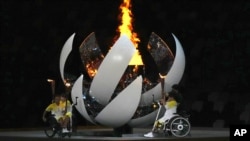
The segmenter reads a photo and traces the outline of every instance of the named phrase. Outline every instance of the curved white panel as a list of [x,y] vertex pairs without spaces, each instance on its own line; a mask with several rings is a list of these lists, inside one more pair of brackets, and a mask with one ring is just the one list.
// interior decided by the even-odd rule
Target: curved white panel
[[[166,93],[167,92],[171,91],[172,87],[172,85],[177,84],[178,84],[182,77],[184,72],[185,66],[185,56],[181,45],[177,38],[172,34],[175,40],[176,46],[176,52],[174,61],[172,66],[167,75],[165,79],[165,83],[164,88]],[[152,95],[154,95],[154,100],[156,101],[160,99],[161,99],[161,85],[160,83],[150,90],[146,92],[142,95],[142,99],[140,105],[150,105],[152,102]]]
[[159,82],[155,87],[149,90],[142,94],[142,99],[141,97],[140,105],[151,105],[153,101],[153,97],[156,102],[158,100],[161,99],[162,96],[161,91],[161,85]]
[[76,97],[78,97],[77,100],[77,105],[75,105],[76,108],[83,117],[89,121],[95,124],[95,123],[89,116],[86,110],[85,105],[83,99],[82,91],[82,87],[83,75],[81,75],[76,81],[73,86],[71,92],[71,96],[73,103],[76,103]]
[[[61,77],[63,81],[65,80],[64,77],[64,68],[66,60],[72,49],[73,40],[75,35],[75,33],[73,33],[68,39],[65,43],[62,49],[60,56],[60,71]],[[65,85],[65,82],[64,83]]]
[[90,95],[95,97],[98,101],[100,104],[105,105],[108,103],[115,89],[128,65],[136,50],[131,41],[124,35],[122,35],[116,42],[104,59],[98,69],[98,71],[93,80],[90,87]]
[[128,125],[132,127],[146,127],[153,123],[154,123],[158,110],[155,111],[149,114],[139,118],[133,119],[128,122]]
[[129,121],[131,119],[135,112],[138,106],[140,99],[141,95],[142,83],[142,78],[143,77],[139,76],[117,96],[99,113],[95,119],[100,124],[112,127],[118,127],[123,125]]
[[174,38],[176,46],[176,53],[174,61],[172,66],[165,79],[165,91],[168,92],[173,88],[171,87],[175,84],[178,84],[180,81],[183,75],[185,67],[185,57],[183,49],[179,41],[173,33],[172,35]]

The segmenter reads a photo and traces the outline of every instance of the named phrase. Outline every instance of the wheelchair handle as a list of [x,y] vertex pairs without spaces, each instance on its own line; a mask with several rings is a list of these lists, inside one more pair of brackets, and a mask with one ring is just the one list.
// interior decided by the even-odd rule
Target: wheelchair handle
[[77,104],[77,101],[78,97],[75,97],[76,101],[73,105],[74,106],[78,105]]

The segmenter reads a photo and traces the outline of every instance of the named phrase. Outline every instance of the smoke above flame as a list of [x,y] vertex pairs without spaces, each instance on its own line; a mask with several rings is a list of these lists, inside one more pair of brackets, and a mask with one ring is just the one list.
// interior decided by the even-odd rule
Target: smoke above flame
[[[137,33],[133,32],[133,28],[132,21],[133,21],[132,17],[133,17],[132,13],[130,9],[131,9],[131,0],[123,0],[122,4],[120,5],[121,15],[120,14],[121,20],[121,24],[118,28],[118,33],[119,31],[120,35],[126,35],[133,43],[136,49],[137,47],[138,49],[138,44],[140,41],[140,39],[136,36],[138,36]],[[129,64],[130,65],[143,65],[140,54],[139,53],[137,49],[136,52],[136,53],[131,60]]]

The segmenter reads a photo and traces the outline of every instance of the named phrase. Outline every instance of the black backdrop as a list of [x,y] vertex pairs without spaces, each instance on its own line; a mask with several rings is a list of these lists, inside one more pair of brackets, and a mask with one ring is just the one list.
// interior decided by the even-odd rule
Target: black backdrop
[[[215,1],[205,0],[132,0],[132,7],[134,18],[134,31],[137,32],[141,40],[140,47],[142,51],[146,46],[150,33],[154,32],[161,36],[170,46],[174,51],[174,43],[170,33],[174,33],[179,39],[183,46],[187,62],[185,72],[181,84],[186,102],[186,107],[194,114],[193,126],[213,126],[212,124],[215,119],[222,119],[226,121],[226,126],[232,123],[242,123],[239,118],[239,114],[244,111],[244,107],[249,101],[249,78],[250,32],[250,2],[246,0],[237,1],[219,0]],[[0,127],[31,127],[42,126],[41,115],[43,110],[51,100],[51,91],[50,86],[46,79],[51,78],[56,79],[56,92],[63,91],[59,71],[59,57],[61,49],[64,43],[71,34],[76,33],[73,52],[68,62],[66,71],[77,76],[82,73],[82,65],[79,57],[78,48],[82,40],[89,34],[94,31],[96,33],[98,41],[104,52],[111,46],[116,35],[116,30],[119,23],[118,17],[121,0],[55,0],[51,1],[47,0],[1,0],[1,10],[0,14],[1,18],[0,77],[0,113]],[[208,123],[193,111],[192,104],[196,101],[202,101],[204,104],[202,111],[210,104],[210,115],[214,114],[211,108],[213,104],[209,98],[213,93],[220,97],[217,101],[225,101],[224,111],[226,116],[217,117]],[[148,68],[147,72],[153,71],[153,65],[148,64]],[[143,56],[146,62],[147,57]],[[81,117],[80,120],[85,121]]]

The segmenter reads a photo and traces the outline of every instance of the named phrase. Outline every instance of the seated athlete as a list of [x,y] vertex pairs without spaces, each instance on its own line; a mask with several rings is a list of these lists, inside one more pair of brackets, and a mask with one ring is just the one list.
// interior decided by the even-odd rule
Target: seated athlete
[[[57,94],[54,97],[53,101],[54,102],[47,106],[47,107],[43,113],[43,114],[42,118],[44,122],[48,122],[47,121],[51,124],[55,124],[56,123],[52,123],[56,121],[61,126],[63,122],[63,109],[61,105],[60,107],[61,96]],[[47,117],[48,113],[52,113],[50,114],[54,116]]]
[[165,122],[166,121],[173,117],[176,112],[177,114],[177,108],[179,103],[176,100],[176,95],[178,95],[179,94],[177,90],[175,89],[172,90],[172,91],[168,93],[167,98],[167,102],[166,99],[161,99],[160,101],[161,105],[164,105],[166,109],[166,110],[163,116],[157,120],[155,121],[152,131],[146,134],[143,135],[146,137],[154,137],[154,135],[153,134],[157,132],[157,128],[161,127]]
[[63,115],[62,119],[63,117],[62,123],[62,127],[64,131],[65,129],[65,128],[69,127],[67,126],[69,122],[71,117],[72,117],[72,109],[71,102],[68,100],[66,95],[64,94],[61,95],[60,106],[62,107],[63,111]]
[[[67,106],[66,103],[65,96],[60,95],[56,94],[54,97],[53,103],[52,103],[48,106],[47,107],[43,113],[43,114],[42,118],[44,122],[48,122],[47,121],[52,125],[56,127],[57,129],[62,128],[65,130],[66,127],[69,122],[71,115],[71,105],[69,101],[67,101]],[[56,121],[60,126],[61,127],[57,127],[55,124]],[[54,116],[47,117],[48,113],[52,113],[50,114]]]

